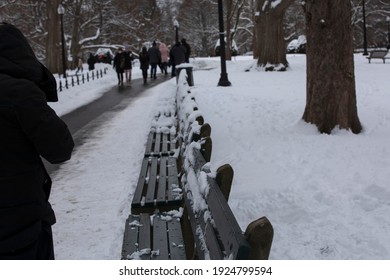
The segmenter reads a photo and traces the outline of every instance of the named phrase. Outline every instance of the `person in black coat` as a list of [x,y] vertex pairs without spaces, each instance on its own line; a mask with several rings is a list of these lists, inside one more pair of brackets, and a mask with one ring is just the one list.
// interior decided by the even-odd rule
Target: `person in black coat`
[[140,67],[141,71],[142,69],[142,73],[144,84],[148,83],[147,82],[147,73],[149,66],[150,60],[148,52],[146,46],[143,46],[141,51],[139,55]]
[[186,55],[186,50],[184,46],[180,44],[179,40],[172,48],[170,52],[170,62],[172,67],[172,71],[171,76],[174,77],[176,76],[176,66],[181,65],[179,64],[185,63]]
[[187,42],[185,38],[182,38],[181,42],[183,47],[184,47],[186,51],[185,54],[185,62],[188,63],[189,63],[189,59],[191,54],[191,49],[190,45]]
[[157,67],[161,62],[161,54],[156,42],[153,42],[152,47],[148,49],[149,61],[151,68],[151,74],[150,78],[152,79],[152,78],[156,79]]
[[87,63],[89,67],[90,68],[87,70],[92,71],[95,69],[95,65],[96,61],[95,57],[91,52],[88,59],[87,58]]
[[17,28],[9,24],[0,23],[0,127],[1,131],[0,144],[0,259],[54,259],[54,253],[51,227],[55,222],[55,215],[49,202],[49,198],[51,187],[51,180],[42,162],[41,156],[51,163],[60,163],[70,159],[74,144],[72,137],[66,125],[46,103],[58,101],[56,82],[52,74],[36,58],[27,40]]
[[125,59],[126,61],[125,54],[122,48],[119,48],[114,58],[113,67],[116,70],[118,79],[118,84],[119,86],[123,86],[123,79],[125,67]]

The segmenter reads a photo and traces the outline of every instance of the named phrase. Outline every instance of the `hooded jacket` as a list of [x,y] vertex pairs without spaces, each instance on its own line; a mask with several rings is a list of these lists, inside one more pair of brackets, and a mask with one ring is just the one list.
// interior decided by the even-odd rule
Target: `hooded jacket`
[[26,39],[20,31],[12,25],[0,23],[0,169],[0,253],[13,251],[22,248],[35,241],[41,231],[41,223],[55,224],[55,215],[48,201],[51,187],[51,180],[41,160],[41,156],[52,163],[59,163],[70,159],[74,144],[72,137],[66,125],[47,104],[48,101],[58,101],[56,82],[52,74],[38,61]]

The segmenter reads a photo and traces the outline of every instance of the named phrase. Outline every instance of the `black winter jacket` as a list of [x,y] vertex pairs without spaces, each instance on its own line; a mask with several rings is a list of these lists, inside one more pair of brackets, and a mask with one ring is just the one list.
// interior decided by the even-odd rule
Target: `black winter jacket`
[[59,163],[70,159],[74,144],[72,137],[66,125],[47,104],[47,101],[57,101],[56,81],[53,76],[36,58],[29,44],[21,32],[12,25],[0,24],[0,170],[0,252],[9,252],[22,248],[35,241],[41,230],[41,223],[55,224],[55,215],[48,201],[51,187],[51,180],[41,160],[41,156],[52,163]]

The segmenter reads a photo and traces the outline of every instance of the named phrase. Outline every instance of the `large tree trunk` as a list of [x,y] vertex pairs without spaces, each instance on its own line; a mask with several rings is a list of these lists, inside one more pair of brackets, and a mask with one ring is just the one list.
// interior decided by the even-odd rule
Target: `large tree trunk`
[[279,0],[281,2],[265,0],[258,0],[257,5],[255,26],[256,40],[256,47],[254,47],[254,55],[258,60],[258,67],[264,67],[266,71],[275,71],[273,70],[284,71],[289,66],[286,57],[286,43],[284,39],[283,20],[285,11],[294,0]]
[[305,111],[303,117],[305,121],[316,125],[321,133],[330,133],[337,126],[344,129],[351,129],[353,133],[359,133],[362,128],[357,113],[354,68],[351,19],[351,5],[350,0],[323,0],[319,1],[307,1],[305,7],[307,33],[307,98]]
[[73,24],[72,35],[71,42],[72,40],[70,52],[72,56],[72,63],[71,68],[76,68],[78,64],[78,59],[76,59],[80,56],[82,57],[81,52],[80,54],[81,47],[79,43],[80,39],[80,30],[81,8],[83,4],[83,0],[78,0],[73,4],[74,8],[73,13],[74,13]]
[[51,72],[56,73],[61,73],[60,69],[62,69],[61,64],[61,56],[62,58],[61,49],[61,40],[60,21],[60,17],[57,12],[57,8],[61,0],[56,0],[52,1],[47,1],[46,13],[47,17],[46,27],[47,33],[46,45],[45,46],[46,58],[45,62],[46,66]]

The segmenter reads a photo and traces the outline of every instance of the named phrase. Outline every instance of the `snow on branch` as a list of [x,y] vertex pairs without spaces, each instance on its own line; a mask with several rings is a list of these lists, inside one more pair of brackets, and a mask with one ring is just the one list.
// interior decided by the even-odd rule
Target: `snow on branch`
[[79,41],[79,45],[83,45],[86,42],[95,40],[99,38],[100,34],[100,28],[98,28],[95,35],[96,36],[85,38]]

